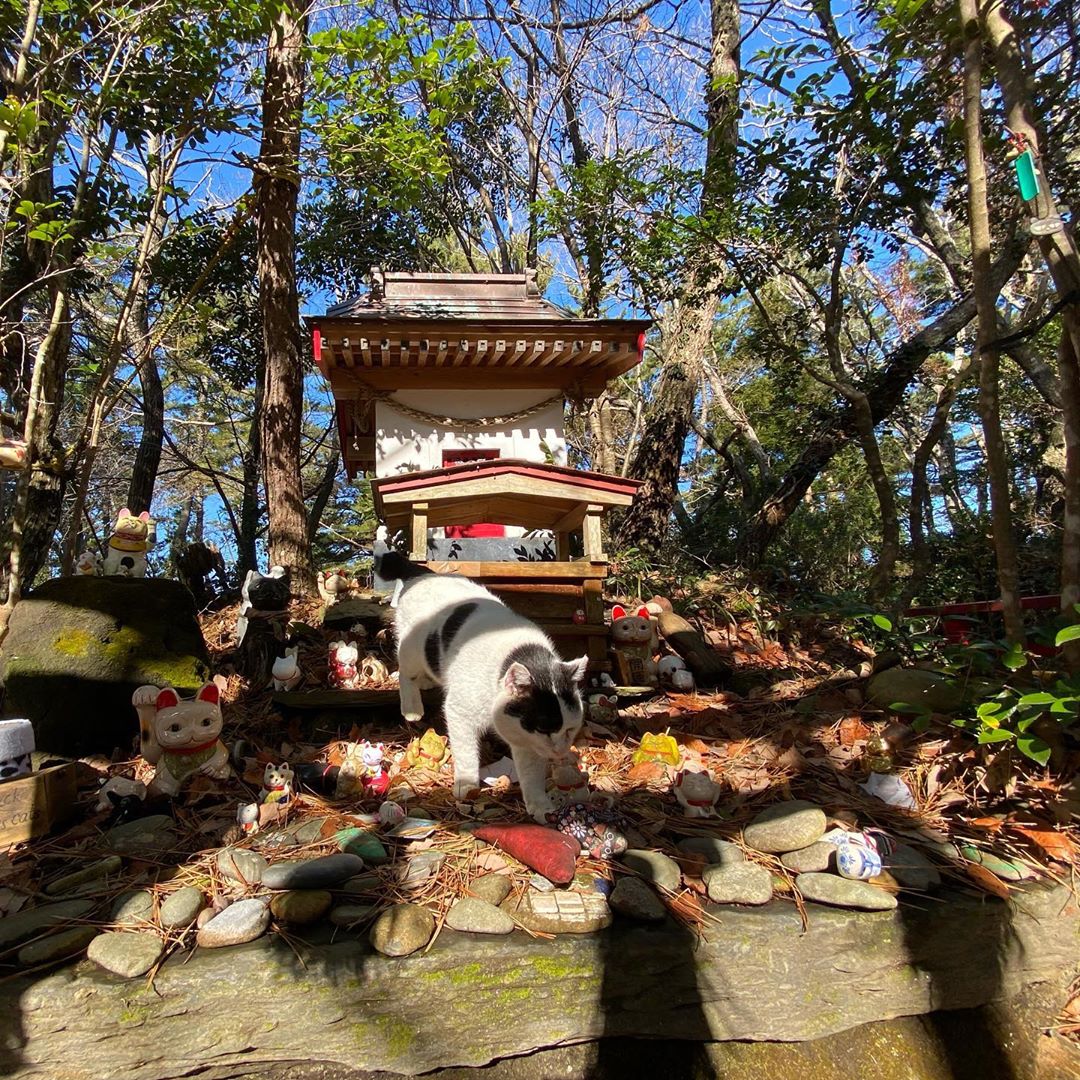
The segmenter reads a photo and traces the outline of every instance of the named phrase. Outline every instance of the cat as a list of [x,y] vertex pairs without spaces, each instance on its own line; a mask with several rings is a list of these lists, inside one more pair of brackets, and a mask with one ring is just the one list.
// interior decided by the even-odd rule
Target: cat
[[541,824],[557,808],[545,789],[548,764],[572,762],[572,746],[583,724],[582,688],[589,658],[561,661],[551,640],[538,626],[512,611],[481,585],[459,575],[438,575],[392,551],[381,555],[377,572],[383,579],[397,581],[394,596],[401,712],[408,723],[420,722],[423,712],[420,690],[437,684],[445,687],[445,713],[455,772],[454,793],[459,800],[480,786],[479,743],[484,732],[494,730],[510,747],[527,812]]
[[125,506],[119,511],[108,546],[103,565],[103,574],[109,576],[144,577],[146,572],[146,553],[150,545],[148,539],[151,523],[150,514],[145,511],[136,516]]

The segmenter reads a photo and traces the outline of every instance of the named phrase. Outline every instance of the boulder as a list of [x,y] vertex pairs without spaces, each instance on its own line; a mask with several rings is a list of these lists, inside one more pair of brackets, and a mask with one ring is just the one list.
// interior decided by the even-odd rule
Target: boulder
[[111,752],[116,747],[130,747],[139,729],[131,701],[132,692],[142,684],[170,685],[190,696],[209,676],[207,654],[190,591],[174,580],[82,576],[49,580],[25,596],[14,609],[0,659],[0,683],[4,691],[4,711],[33,720],[38,748],[69,757]]
[[963,692],[956,682],[937,672],[918,668],[906,668],[894,667],[880,672],[869,681],[867,692],[867,701],[878,708],[888,709],[897,704],[905,704],[924,708],[930,712],[949,714],[959,709],[963,701]]

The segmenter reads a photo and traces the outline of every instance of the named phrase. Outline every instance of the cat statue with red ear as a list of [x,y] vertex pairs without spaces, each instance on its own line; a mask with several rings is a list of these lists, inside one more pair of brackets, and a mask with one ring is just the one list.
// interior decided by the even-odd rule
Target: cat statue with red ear
[[630,614],[619,604],[612,609],[611,635],[613,643],[612,648],[623,685],[656,687],[658,683],[657,666],[653,658],[658,646],[658,637],[655,625],[646,606],[641,606],[636,613]]
[[182,700],[172,687],[141,686],[135,691],[132,700],[140,720],[140,747],[143,758],[158,767],[147,791],[152,795],[175,796],[189,777],[199,773],[224,780],[231,775],[228,751],[220,738],[223,722],[220,704],[220,690],[214,682],[202,685],[193,700]]

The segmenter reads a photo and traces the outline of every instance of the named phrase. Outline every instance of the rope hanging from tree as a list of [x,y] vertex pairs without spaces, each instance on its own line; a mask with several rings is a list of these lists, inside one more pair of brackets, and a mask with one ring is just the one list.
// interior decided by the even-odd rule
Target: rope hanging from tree
[[461,431],[482,431],[486,429],[510,426],[518,423],[540,412],[555,403],[563,401],[563,395],[561,391],[527,408],[505,415],[474,418],[465,418],[434,414],[418,408],[404,404],[394,398],[395,391],[384,391],[369,387],[364,387],[364,396],[358,404],[373,400],[383,400],[395,410],[414,420],[430,425],[452,428]]

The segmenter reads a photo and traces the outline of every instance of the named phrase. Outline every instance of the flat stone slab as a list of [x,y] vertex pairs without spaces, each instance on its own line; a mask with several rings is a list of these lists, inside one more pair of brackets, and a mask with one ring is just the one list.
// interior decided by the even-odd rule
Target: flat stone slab
[[0,1050],[0,1071],[14,1077],[62,1076],[67,1080],[154,1080],[193,1073],[210,1062],[224,1075],[262,1075],[272,1063],[296,1063],[298,1047],[317,1047],[318,1059],[353,1069],[417,1074],[448,1066],[482,1066],[498,1058],[605,1036],[704,1040],[797,1041],[814,1039],[876,1020],[963,1008],[1012,998],[1035,983],[1068,984],[1080,957],[1080,913],[1064,887],[1020,886],[1010,902],[944,890],[935,903],[905,903],[897,910],[863,915],[808,903],[805,933],[794,903],[777,900],[755,909],[711,908],[702,941],[670,920],[659,927],[619,922],[605,933],[536,940],[519,931],[501,938],[456,933],[445,926],[430,948],[400,959],[377,955],[362,933],[331,930],[302,944],[270,936],[238,947],[174,954],[161,966],[152,989],[107,975],[86,961],[43,976],[19,976],[0,984],[0,1008],[15,1019]]

